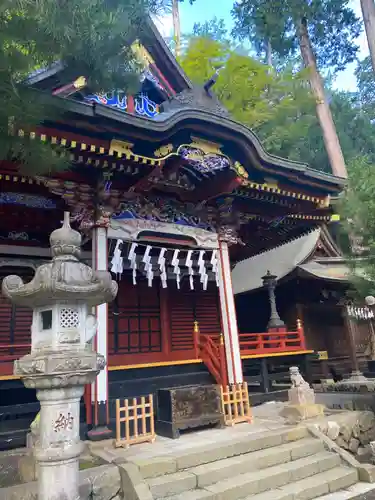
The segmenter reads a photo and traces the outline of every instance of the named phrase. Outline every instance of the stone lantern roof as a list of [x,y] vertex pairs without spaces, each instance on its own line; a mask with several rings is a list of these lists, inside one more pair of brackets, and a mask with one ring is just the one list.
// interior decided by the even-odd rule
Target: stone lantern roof
[[4,278],[2,285],[2,293],[16,304],[32,308],[46,306],[64,301],[75,302],[85,302],[89,307],[112,301],[116,296],[118,287],[116,282],[112,280],[109,271],[95,271],[90,267],[79,261],[81,250],[81,234],[70,227],[69,213],[65,212],[63,226],[50,234],[50,241],[52,256],[52,261],[37,268],[34,277],[31,282],[25,284],[19,276],[11,275]]

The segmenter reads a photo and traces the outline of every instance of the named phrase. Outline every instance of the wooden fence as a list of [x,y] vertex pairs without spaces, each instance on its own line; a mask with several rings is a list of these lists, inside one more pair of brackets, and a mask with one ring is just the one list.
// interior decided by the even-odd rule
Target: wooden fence
[[145,442],[153,442],[156,437],[154,426],[154,415],[153,394],[137,398],[127,399],[123,400],[123,407],[119,399],[116,400],[116,432],[115,447],[128,447],[133,444],[137,444]]
[[245,422],[252,423],[252,417],[248,393],[248,386],[246,382],[239,384],[233,384],[229,386],[220,386],[221,394],[222,409],[226,425],[232,426],[238,423]]

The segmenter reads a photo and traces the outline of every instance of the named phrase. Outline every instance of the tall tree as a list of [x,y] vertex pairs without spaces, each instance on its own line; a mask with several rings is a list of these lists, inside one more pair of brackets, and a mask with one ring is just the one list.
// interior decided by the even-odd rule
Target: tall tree
[[203,84],[220,68],[220,74],[214,88],[215,94],[236,120],[243,123],[255,131],[259,131],[262,126],[269,122],[277,116],[291,117],[297,117],[301,106],[310,101],[309,93],[303,75],[294,73],[286,70],[277,74],[268,72],[268,66],[263,64],[251,57],[239,53],[226,42],[220,42],[210,38],[190,38],[188,48],[179,61],[191,80],[197,84]]
[[[321,75],[318,70],[318,65],[323,68],[328,66],[335,71],[339,71],[345,68],[346,64],[354,60],[358,49],[355,41],[361,30],[359,20],[348,5],[348,0],[319,0],[312,2],[297,0],[274,0],[270,11],[269,0],[245,0],[235,2],[233,13],[236,22],[234,33],[241,37],[258,37],[263,40],[267,39],[270,43],[273,51],[279,54],[292,54],[299,48],[304,66],[309,72],[309,80],[316,103],[316,112],[322,131],[325,145],[333,173],[342,177],[347,177],[346,166],[333,119],[327,100]],[[256,2],[256,10],[253,9]]]
[[225,25],[224,19],[218,19],[215,15],[210,21],[206,21],[203,23],[195,23],[193,27],[193,36],[197,37],[208,38],[221,42],[226,42],[228,38],[228,31]]
[[57,61],[71,70],[72,78],[78,74],[86,78],[92,91],[134,87],[139,81],[140,66],[135,59],[131,46],[145,26],[145,17],[150,11],[162,6],[162,0],[72,0],[68,2],[63,0],[0,0],[0,160],[16,160],[25,168],[42,171],[57,167],[66,166],[64,159],[57,155],[53,155],[50,147],[37,141],[28,140],[28,133],[23,137],[9,133],[22,126],[25,130],[33,128],[42,122],[46,117],[52,118],[58,115],[58,110],[21,82],[32,72],[47,67]]
[[375,74],[375,5],[374,0],[361,0],[361,6],[362,12],[366,33],[370,54],[373,71]]
[[357,81],[357,87],[358,89],[357,94],[358,100],[362,110],[368,114],[371,119],[375,119],[375,78],[371,59],[369,56],[361,61],[359,61],[355,73]]
[[[174,48],[175,56],[179,58],[181,54],[181,23],[179,5],[180,2],[184,2],[184,0],[167,0],[167,10],[171,11],[172,16],[173,26],[173,30]],[[196,0],[188,0],[191,6]]]

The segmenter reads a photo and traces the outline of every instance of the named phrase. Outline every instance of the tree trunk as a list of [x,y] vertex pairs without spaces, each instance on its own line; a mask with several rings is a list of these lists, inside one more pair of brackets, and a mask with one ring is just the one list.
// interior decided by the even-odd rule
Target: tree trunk
[[178,5],[179,0],[172,0],[172,6],[173,28],[174,32],[175,48],[175,56],[178,57],[181,55],[181,29],[180,22],[179,7],[179,3]]
[[273,64],[272,53],[272,46],[270,41],[269,38],[266,42],[266,63],[271,69]]
[[326,99],[323,83],[317,67],[315,55],[313,51],[307,28],[307,19],[301,19],[298,33],[301,53],[305,68],[309,68],[309,77],[311,89],[316,100],[316,111],[320,126],[322,130],[324,142],[328,157],[331,165],[332,173],[337,176],[347,179],[347,172],[345,162],[334,122],[329,105]]
[[375,74],[375,5],[374,0],[361,0],[361,6],[368,44],[371,58],[372,66]]

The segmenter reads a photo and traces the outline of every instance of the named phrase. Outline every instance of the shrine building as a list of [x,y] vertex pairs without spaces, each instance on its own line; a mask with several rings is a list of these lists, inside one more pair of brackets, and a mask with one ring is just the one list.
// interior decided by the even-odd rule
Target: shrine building
[[[99,95],[91,93],[84,75],[73,73],[59,63],[30,76],[25,84],[47,95],[62,111],[58,121],[48,118],[33,130],[19,126],[17,133],[27,141],[43,141],[71,160],[71,170],[52,175],[22,176],[15,164],[3,162],[0,166],[0,275],[18,274],[30,280],[38,264],[49,259],[49,234],[61,224],[64,211],[70,211],[71,226],[83,233],[83,258],[97,270],[111,270],[120,288],[113,304],[104,304],[96,308],[98,324],[95,347],[107,359],[107,367],[87,389],[81,412],[83,428],[93,430],[114,425],[114,399],[148,394],[164,387],[210,383],[237,383],[255,378],[250,373],[254,366],[261,366],[258,376],[261,391],[265,367],[259,362],[273,358],[280,364],[302,364],[314,350],[314,343],[305,336],[303,321],[297,309],[291,310],[286,324],[278,320],[272,277],[266,274],[263,284],[268,290],[259,304],[259,311],[241,304],[241,320],[238,327],[231,271],[236,264],[274,249],[274,258],[278,259],[277,247],[315,233],[321,226],[330,224],[333,214],[330,200],[342,191],[345,180],[310,168],[305,164],[272,156],[265,151],[256,135],[245,126],[233,120],[214,95],[214,88],[193,86],[170,52],[151,21],[150,30],[138,40],[136,53],[144,65],[140,93],[134,96],[114,91]],[[0,447],[22,445],[29,424],[39,409],[35,394],[13,375],[13,361],[30,351],[31,310],[14,306],[1,297],[0,306],[0,435]],[[76,319],[68,316],[64,319],[67,329]]]

